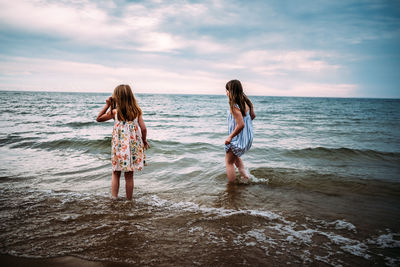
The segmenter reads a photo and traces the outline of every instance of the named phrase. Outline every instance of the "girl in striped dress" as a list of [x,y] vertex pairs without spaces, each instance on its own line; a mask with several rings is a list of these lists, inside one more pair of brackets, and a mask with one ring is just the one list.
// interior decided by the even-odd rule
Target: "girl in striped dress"
[[244,165],[240,157],[247,151],[250,149],[253,139],[253,131],[252,120],[256,117],[254,111],[253,104],[244,93],[240,81],[236,80],[231,80],[226,85],[226,93],[228,97],[230,109],[228,113],[228,129],[229,135],[225,142],[225,150],[226,154],[225,158],[227,178],[230,183],[235,182],[236,176],[234,166],[235,164],[238,169],[243,183],[249,183],[249,178],[247,173],[246,173]]

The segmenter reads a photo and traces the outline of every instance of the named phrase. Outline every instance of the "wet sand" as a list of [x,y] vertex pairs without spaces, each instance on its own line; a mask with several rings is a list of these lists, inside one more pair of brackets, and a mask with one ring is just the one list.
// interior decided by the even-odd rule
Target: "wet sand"
[[67,256],[61,257],[36,259],[30,258],[17,257],[8,255],[0,255],[0,265],[3,267],[23,267],[27,266],[32,267],[53,266],[64,267],[75,267],[79,266],[86,267],[126,267],[131,265],[124,263],[107,262],[93,261],[86,260],[71,256]]

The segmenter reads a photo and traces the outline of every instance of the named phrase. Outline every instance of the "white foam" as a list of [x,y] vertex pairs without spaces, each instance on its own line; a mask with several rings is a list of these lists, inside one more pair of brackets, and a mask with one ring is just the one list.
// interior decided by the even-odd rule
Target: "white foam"
[[326,227],[330,226],[334,226],[336,228],[334,229],[343,230],[341,229],[352,231],[355,233],[357,232],[356,227],[351,223],[343,219],[344,220],[336,220],[332,222],[327,222],[323,220],[319,220],[307,217],[306,216],[307,221],[311,221],[312,222],[317,223]]
[[335,225],[336,230],[337,229],[346,229],[354,232],[358,232],[356,230],[356,227],[351,223],[344,220],[337,220],[328,224]]
[[[277,232],[284,237],[281,241],[285,241],[289,243],[294,244],[313,246],[313,241],[312,239],[314,235],[322,235],[329,239],[331,244],[338,245],[342,251],[335,251],[336,255],[344,252],[367,259],[371,258],[368,251],[368,246],[363,242],[340,235],[335,233],[321,230],[321,226],[330,229],[344,230],[352,232],[353,234],[357,232],[356,227],[351,223],[345,220],[336,220],[332,222],[328,222],[321,220],[307,219],[319,224],[315,227],[311,228],[309,224],[301,224],[303,230],[295,230],[300,226],[294,222],[289,221],[280,215],[273,212],[268,211],[241,209],[237,210],[229,209],[204,207],[192,202],[174,202],[160,198],[153,194],[151,197],[144,197],[138,200],[153,206],[169,210],[173,210],[179,212],[188,212],[201,213],[207,215],[214,215],[205,218],[212,220],[222,217],[226,217],[241,214],[264,218],[270,221],[266,227]],[[282,248],[284,244],[273,239],[265,236],[265,229],[253,229],[245,234],[240,234],[232,242],[237,245],[253,246],[257,246],[265,250],[265,253],[268,255],[270,247],[280,245]],[[388,234],[379,236],[376,240],[371,242],[378,245],[383,248],[390,247],[400,247],[400,241],[394,239],[395,234]],[[328,257],[316,256],[314,258],[332,265],[336,265],[340,266],[340,261],[333,262]],[[211,242],[215,242],[222,241],[216,236],[211,233],[208,237]],[[191,227],[188,232],[202,231],[202,227]],[[303,261],[310,261],[309,257],[304,255]],[[325,245],[329,246],[329,242]]]
[[247,234],[248,236],[253,237],[259,242],[266,242],[266,237],[264,233],[264,230],[260,229],[254,229],[252,230],[247,232]]
[[226,243],[226,241],[223,237],[219,238],[215,232],[209,232],[207,236],[206,236],[207,238],[210,242],[215,244]]
[[274,230],[278,232],[283,236],[287,236],[286,240],[290,243],[295,243],[293,242],[300,243],[311,243],[311,239],[313,235],[313,234],[318,231],[312,229],[308,229],[299,231],[294,230],[293,227],[296,225],[293,223],[288,224],[290,225],[285,225],[278,223],[272,226],[268,226],[269,228]]
[[375,242],[370,242],[376,244],[381,248],[399,248],[400,246],[400,241],[398,240],[393,239],[394,236],[400,237],[400,234],[387,233],[389,234],[384,234],[379,236],[376,240]]
[[285,239],[290,243],[293,243],[294,241],[294,237],[293,236],[289,236]]
[[289,236],[293,236],[297,239],[300,240],[304,243],[310,243],[313,235],[316,231],[312,229],[307,229],[298,231],[294,230],[291,226],[287,225],[283,228],[286,232],[287,233],[291,235]]
[[70,215],[65,215],[59,218],[60,221],[68,222],[69,221],[75,220],[82,215],[76,214],[68,214]]
[[342,265],[337,263],[332,262],[330,259],[330,258],[333,254],[330,252],[328,252],[328,255],[324,256],[318,256],[320,255],[315,256],[315,259],[319,261],[327,263],[329,265],[331,265],[337,267],[342,267]]
[[327,233],[322,231],[318,231],[318,233],[327,237],[328,238],[334,243],[341,246],[340,247],[341,249],[351,254],[369,259],[371,256],[367,254],[368,246],[365,244],[359,241],[344,237],[343,236],[332,233]]
[[[268,257],[269,253],[269,247],[273,247],[277,244],[274,239],[273,239],[269,237],[267,238],[265,234],[263,229],[253,229],[244,234],[239,234],[235,240],[234,241],[235,244],[240,245],[238,244],[243,244],[247,246],[257,246],[265,251],[265,253]],[[250,239],[254,239],[258,242],[250,241],[248,240]]]
[[196,231],[201,231],[204,229],[201,227],[192,227],[187,231],[190,233],[192,233]]
[[303,262],[307,262],[311,263],[312,261],[311,256],[311,252],[308,250],[304,250],[302,254],[300,256],[303,261]]
[[281,216],[275,213],[269,211],[251,210],[240,210],[242,209],[237,210],[220,208],[212,208],[199,206],[198,204],[191,202],[172,202],[164,199],[160,199],[158,196],[154,195],[150,197],[150,199],[146,198],[142,198],[138,199],[138,202],[149,204],[153,206],[165,208],[171,210],[181,211],[188,212],[200,212],[206,214],[212,214],[216,215],[220,217],[227,217],[240,214],[244,214],[253,216],[258,217],[262,217],[271,220],[277,220],[277,219],[285,221]]
[[348,252],[352,254],[360,257],[364,257],[366,259],[370,259],[371,257],[370,255],[366,253],[366,251],[368,248],[369,247],[365,244],[360,242],[356,242],[358,243],[352,245],[348,244],[345,245],[340,247],[343,250]]
[[246,242],[245,245],[248,246],[255,246],[258,244],[255,242]]
[[282,235],[287,236],[285,240],[290,243],[297,243],[312,244],[312,238],[315,234],[319,234],[327,237],[333,243],[340,246],[342,250],[351,254],[369,259],[371,256],[367,253],[368,247],[365,243],[355,240],[336,234],[332,233],[328,233],[320,230],[310,229],[301,230],[299,231],[294,229],[295,224],[292,223],[287,225],[280,224],[276,224],[268,227],[277,231]]
[[267,178],[258,178],[251,174],[249,174],[249,179],[252,184],[267,184],[269,183],[269,179]]

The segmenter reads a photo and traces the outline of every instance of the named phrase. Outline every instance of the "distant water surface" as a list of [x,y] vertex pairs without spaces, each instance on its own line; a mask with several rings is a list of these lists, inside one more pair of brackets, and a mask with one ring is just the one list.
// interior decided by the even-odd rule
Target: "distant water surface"
[[147,166],[144,171],[135,173],[134,202],[124,201],[124,181],[121,177],[120,201],[110,201],[111,164],[110,160],[112,121],[98,124],[95,119],[109,94],[79,93],[3,92],[0,98],[0,253],[28,257],[48,257],[72,255],[87,259],[153,265],[283,265],[287,264],[330,265],[400,265],[400,99],[299,98],[291,97],[251,97],[257,117],[254,121],[255,138],[251,150],[242,157],[251,175],[251,185],[227,185],[225,172],[223,143],[227,135],[228,102],[226,96],[137,94],[137,100],[143,111],[151,149],[147,151]]

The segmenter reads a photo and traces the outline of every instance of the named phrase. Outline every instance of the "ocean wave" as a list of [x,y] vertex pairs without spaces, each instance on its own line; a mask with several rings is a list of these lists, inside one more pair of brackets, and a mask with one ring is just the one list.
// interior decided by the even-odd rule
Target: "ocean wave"
[[74,138],[68,139],[63,139],[51,141],[41,141],[43,142],[35,141],[27,141],[25,140],[17,143],[11,146],[11,148],[22,148],[43,149],[51,151],[64,150],[74,150],[83,151],[91,153],[109,153],[111,148],[111,137],[107,137],[103,139],[91,140]]
[[400,160],[400,153],[394,152],[385,152],[373,150],[367,150],[347,148],[343,147],[339,148],[315,147],[316,148],[295,149],[286,151],[285,154],[289,156],[298,157],[324,158],[327,159],[345,159],[362,157],[365,158],[381,160]]
[[40,138],[38,137],[24,137],[18,134],[9,134],[4,137],[0,138],[0,145],[3,146],[11,144],[23,142],[28,141],[37,140]]
[[400,190],[400,183],[390,181],[343,177],[337,174],[331,174],[321,173],[317,171],[286,168],[275,168],[261,167],[261,168],[250,169],[250,182],[256,184],[258,183],[265,184],[273,188],[283,188],[320,193],[332,196],[337,196],[345,194],[358,194],[374,196],[382,195],[391,196],[396,196]]
[[200,118],[203,116],[195,115],[190,115],[186,113],[187,114],[168,114],[160,113],[159,116],[165,118],[191,118],[191,119],[196,118]]
[[179,155],[188,151],[192,153],[197,153],[214,151],[221,150],[222,146],[220,147],[209,143],[201,142],[192,142],[186,143],[174,141],[162,140],[148,139],[151,146],[152,153],[166,153],[168,154],[175,153]]
[[82,122],[78,121],[76,122],[71,122],[59,125],[60,126],[67,126],[73,128],[85,128],[91,126],[93,126],[97,124],[95,121],[90,121]]
[[[18,135],[10,135],[5,138],[0,138],[0,145],[10,145],[10,148],[23,148],[42,149],[50,151],[65,150],[71,150],[82,151],[90,153],[110,153],[112,137],[106,137],[102,139],[93,139],[95,140],[76,138],[70,138],[48,141],[40,141],[40,138],[36,137],[22,137]],[[196,153],[215,151],[221,150],[221,147],[202,142],[185,143],[174,141],[162,140],[148,139],[151,149],[147,153],[175,154],[180,155],[187,152]]]

